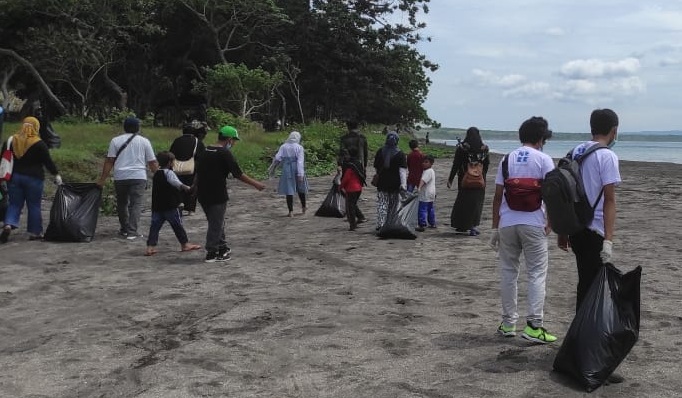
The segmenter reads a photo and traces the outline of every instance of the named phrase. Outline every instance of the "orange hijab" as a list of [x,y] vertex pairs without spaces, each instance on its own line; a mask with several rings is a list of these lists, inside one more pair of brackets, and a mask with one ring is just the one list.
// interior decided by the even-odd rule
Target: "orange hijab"
[[30,116],[23,119],[21,128],[17,133],[13,135],[12,146],[12,150],[16,158],[21,158],[30,147],[41,140],[39,135],[40,123],[35,117]]

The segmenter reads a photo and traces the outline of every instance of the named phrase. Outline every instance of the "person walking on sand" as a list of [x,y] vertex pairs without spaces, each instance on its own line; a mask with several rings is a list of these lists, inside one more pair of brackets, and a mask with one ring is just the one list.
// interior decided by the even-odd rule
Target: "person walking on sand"
[[205,247],[206,253],[205,262],[209,263],[218,262],[224,262],[230,260],[231,249],[227,244],[225,232],[225,216],[227,207],[228,195],[226,179],[230,174],[235,178],[261,191],[265,188],[264,184],[243,173],[230,149],[234,145],[239,141],[239,136],[237,131],[234,127],[227,125],[219,129],[217,142],[207,147],[197,165],[197,175],[195,181],[198,201],[204,211],[208,224]]
[[22,210],[25,203],[27,210],[27,230],[29,234],[29,240],[39,240],[43,238],[43,229],[41,209],[41,202],[44,186],[45,168],[54,176],[54,184],[59,185],[63,184],[57,168],[50,155],[47,144],[41,140],[39,135],[40,123],[35,117],[30,116],[23,119],[19,132],[13,135],[3,144],[1,154],[7,149],[11,150],[14,158],[14,162],[11,179],[7,182],[0,179],[0,183],[7,183],[8,206],[5,215],[3,228],[0,234],[0,243],[7,243],[12,229],[18,228]]
[[341,153],[343,149],[347,150],[351,158],[358,160],[362,166],[365,173],[366,171],[368,160],[368,146],[366,137],[359,131],[359,124],[356,120],[351,120],[346,123],[348,132],[340,138],[340,144],[338,164],[340,165],[343,159],[342,158]]
[[481,138],[479,129],[475,127],[471,127],[467,130],[465,138],[457,147],[447,184],[447,188],[451,188],[455,175],[458,179],[458,193],[451,214],[451,227],[455,229],[458,234],[467,234],[471,236],[476,236],[480,234],[477,227],[480,223],[485,193],[485,187],[481,188],[467,188],[462,186],[462,181],[467,171],[468,164],[474,162],[482,163],[483,169],[483,179],[486,180],[489,165],[488,148],[483,142]]
[[269,168],[269,176],[273,176],[277,167],[281,165],[282,171],[278,186],[278,194],[286,196],[286,202],[288,210],[288,217],[293,217],[293,212],[294,194],[298,195],[302,208],[302,214],[306,213],[306,195],[308,191],[308,185],[305,170],[305,158],[304,149],[301,143],[301,134],[297,131],[292,131],[286,141],[279,148]]
[[411,151],[407,156],[407,166],[408,170],[407,183],[407,192],[413,192],[416,187],[420,184],[422,174],[424,170],[423,166],[424,154],[420,151],[418,140],[412,139],[408,144],[411,150]]
[[358,207],[358,201],[363,188],[366,184],[366,177],[362,166],[359,160],[351,158],[345,149],[342,154],[343,160],[341,167],[342,171],[340,187],[341,192],[345,195],[346,209],[346,215],[350,226],[349,230],[354,232],[358,225],[366,221],[365,217]]
[[153,176],[152,195],[152,208],[151,223],[147,243],[146,256],[154,256],[157,252],[156,247],[158,243],[159,233],[161,228],[167,220],[170,224],[181,246],[181,251],[184,252],[201,249],[201,246],[190,243],[183,225],[179,207],[181,200],[180,191],[190,192],[190,186],[183,184],[172,170],[175,157],[172,152],[163,151],[158,153],[156,157],[160,167]]
[[419,196],[418,223],[417,231],[422,232],[424,231],[428,221],[428,226],[431,228],[436,228],[436,224],[434,203],[436,198],[436,183],[435,172],[432,167],[434,162],[434,157],[430,155],[425,155],[422,163],[423,171],[418,188]]
[[103,187],[112,171],[113,175],[118,217],[120,226],[119,235],[129,240],[134,240],[142,236],[138,231],[138,226],[141,214],[144,192],[147,187],[147,167],[154,173],[159,169],[150,141],[140,134],[140,120],[134,117],[127,117],[123,123],[124,133],[113,138],[110,143],[100,178],[96,183],[99,187]]
[[544,154],[541,150],[545,143],[551,136],[547,121],[541,117],[533,117],[523,122],[519,129],[519,136],[522,146],[511,152],[500,161],[495,180],[495,194],[493,200],[491,246],[494,250],[499,251],[500,287],[502,307],[502,320],[496,331],[506,337],[516,336],[517,308],[517,283],[520,266],[520,258],[522,253],[525,260],[528,283],[526,325],[521,336],[525,339],[542,344],[554,342],[558,339],[545,329],[543,323],[546,279],[548,266],[548,249],[547,236],[551,230],[546,219],[542,206],[540,184],[530,184],[538,188],[534,191],[535,197],[531,205],[526,206],[520,193],[505,184],[505,173],[511,178],[522,179],[531,183],[541,181],[547,173],[554,169],[554,164],[550,156]]
[[373,165],[378,176],[376,187],[377,189],[377,207],[376,211],[377,217],[376,230],[379,231],[386,221],[388,214],[397,211],[401,192],[406,192],[407,176],[407,163],[405,154],[398,147],[399,137],[396,132],[391,132],[386,135],[385,145],[376,152]]
[[[182,130],[182,135],[174,140],[170,147],[169,151],[173,153],[177,161],[188,162],[194,161],[194,169],[180,170],[176,171],[179,180],[185,185],[192,186],[196,175],[196,163],[205,149],[203,141],[206,136],[209,129],[207,123],[196,120],[184,124]],[[181,192],[183,210],[189,216],[193,215],[196,210],[196,195],[192,192],[185,192]]]
[[[590,287],[599,274],[604,264],[611,261],[613,254],[613,239],[615,232],[616,208],[616,187],[622,182],[619,167],[619,160],[616,154],[611,150],[617,141],[619,120],[617,115],[612,109],[597,109],[591,112],[590,121],[592,140],[580,144],[571,151],[572,159],[577,159],[589,148],[595,145],[605,146],[609,149],[598,150],[584,160],[581,164],[580,169],[585,190],[589,203],[596,204],[594,211],[594,217],[588,227],[570,236],[560,235],[558,239],[558,245],[560,249],[566,251],[570,248],[576,257],[578,280],[576,299],[576,314]],[[613,372],[606,381],[613,383],[623,382],[623,377]]]

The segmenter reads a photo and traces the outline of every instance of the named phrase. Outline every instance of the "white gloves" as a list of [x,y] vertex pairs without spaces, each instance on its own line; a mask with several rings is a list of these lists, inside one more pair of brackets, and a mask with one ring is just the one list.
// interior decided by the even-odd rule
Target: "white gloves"
[[604,240],[603,243],[602,251],[600,252],[600,256],[603,262],[605,263],[609,262],[610,263],[612,258],[613,252],[613,242],[609,240]]
[[63,184],[62,178],[58,173],[54,178],[54,184],[58,186]]
[[499,230],[495,228],[491,230],[491,236],[489,242],[490,247],[495,251],[497,252],[499,248]]

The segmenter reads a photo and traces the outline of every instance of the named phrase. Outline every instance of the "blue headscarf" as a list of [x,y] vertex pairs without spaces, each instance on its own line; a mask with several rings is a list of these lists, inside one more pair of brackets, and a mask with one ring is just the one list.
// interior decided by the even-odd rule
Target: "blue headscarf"
[[386,137],[385,145],[382,147],[383,167],[385,169],[389,169],[390,165],[391,158],[396,155],[399,151],[398,145],[399,139],[399,135],[395,132],[389,132]]

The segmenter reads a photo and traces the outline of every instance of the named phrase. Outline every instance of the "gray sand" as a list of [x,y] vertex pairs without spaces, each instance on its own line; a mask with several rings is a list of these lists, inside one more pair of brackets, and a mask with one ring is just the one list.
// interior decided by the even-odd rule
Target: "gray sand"
[[[447,224],[456,193],[444,187],[451,160],[438,158],[435,166],[438,182],[437,216],[440,228],[421,233],[416,241],[378,240],[374,235],[374,188],[368,188],[360,205],[371,221],[351,233],[345,220],[313,217],[331,183],[331,177],[312,179],[308,214],[287,219],[284,200],[273,192],[274,182],[262,193],[232,179],[227,228],[234,259],[225,265],[203,264],[203,252],[181,253],[169,226],[163,227],[157,256],[144,258],[145,241],[130,242],[116,238],[117,222],[114,217],[100,217],[96,239],[90,243],[29,242],[22,226],[0,250],[0,397],[574,397],[588,395],[570,380],[551,371],[553,361],[574,314],[576,275],[574,255],[556,249],[554,234],[550,236],[550,265],[544,325],[561,339],[553,345],[533,345],[520,338],[501,338],[494,332],[500,320],[497,265],[494,252],[487,246],[493,185],[489,184],[480,237],[457,236]],[[680,354],[682,347],[682,271],[679,260],[682,165],[621,162],[624,183],[618,190],[618,221],[614,249],[616,265],[625,271],[643,265],[641,338],[618,371],[627,378],[623,384],[604,386],[589,395],[596,397],[682,397]],[[202,213],[185,220],[191,241],[202,244],[206,227]],[[520,316],[525,317],[525,274],[520,277]],[[147,211],[142,218],[142,232],[146,235],[150,217]],[[51,203],[45,202],[45,223]]]

